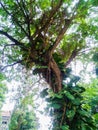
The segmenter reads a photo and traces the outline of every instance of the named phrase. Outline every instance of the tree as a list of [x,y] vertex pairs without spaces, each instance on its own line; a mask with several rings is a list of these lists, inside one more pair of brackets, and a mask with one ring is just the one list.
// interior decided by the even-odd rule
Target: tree
[[[10,95],[10,100],[14,102],[15,105],[13,109],[10,122],[9,127],[10,130],[37,130],[39,127],[38,119],[36,115],[37,111],[36,113],[36,104],[34,104],[34,97],[38,91],[38,89],[36,83],[38,83],[37,77],[35,81],[35,76],[33,76],[28,70],[27,72],[25,68],[23,69],[24,75],[20,74],[14,78],[15,79],[11,81],[13,82],[17,81],[18,81],[18,83],[16,82],[16,83],[15,87],[13,84],[12,93],[14,93],[11,98],[11,96]],[[34,85],[36,85],[36,88],[34,88]],[[33,82],[32,80],[33,78]]]
[[[35,68],[33,73],[43,77],[55,94],[59,95],[59,93],[65,89],[63,82],[66,76],[65,74],[68,66],[72,61],[77,56],[85,52],[86,49],[90,51],[91,50],[96,51],[97,46],[96,45],[92,48],[91,44],[89,43],[89,39],[96,44],[98,34],[97,25],[96,12],[98,3],[97,1],[90,0],[84,1],[86,0],[81,1],[61,0],[25,0],[27,1],[21,0],[17,0],[13,2],[12,0],[1,0],[0,5],[1,16],[0,27],[1,40],[0,44],[1,44],[2,55],[4,56],[3,61],[4,66],[1,66],[1,71],[5,71],[7,68],[17,64],[20,64],[24,66],[29,69],[32,69],[33,65]],[[65,124],[69,125],[70,129],[72,129],[67,121],[63,117],[62,119],[61,127]],[[93,12],[96,16],[96,17],[92,17]],[[69,92],[69,98],[73,98],[72,97]],[[78,125],[75,129],[79,129]],[[9,39],[4,41],[4,38]],[[60,127],[64,130],[66,128]],[[82,110],[82,105],[80,105],[80,106]],[[60,110],[63,108],[61,106]],[[72,89],[72,84],[71,87]]]
[[[30,130],[34,129],[32,130],[37,130],[38,126],[39,126],[36,116],[34,112],[34,105],[32,99],[32,97],[28,96],[25,97],[25,98],[21,100],[20,104],[17,105],[12,114],[11,119],[9,126],[9,129],[12,130]],[[31,105],[31,111],[29,108]]]
[[5,82],[4,84],[5,76],[4,75],[0,73],[0,108],[2,108],[3,103],[5,99],[5,95],[7,91],[7,88]]
[[[2,17],[0,33],[10,40],[12,44],[5,44],[4,47],[4,51],[7,47],[11,47],[10,48],[13,53],[13,56],[10,56],[10,54],[7,54],[10,59],[10,62],[14,61],[16,62],[12,64],[20,63],[23,64],[28,68],[32,67],[32,65],[43,66],[35,69],[37,70],[39,74],[40,72],[46,80],[50,85],[54,92],[57,92],[62,89],[62,81],[61,72],[56,61],[56,59],[54,59],[54,54],[56,54],[61,57],[61,62],[63,61],[62,60],[66,59],[65,67],[69,64],[81,49],[83,45],[83,41],[84,37],[88,34],[86,34],[90,26],[91,25],[87,24],[85,18],[87,14],[87,9],[90,8],[90,4],[87,0],[87,3],[78,1],[74,6],[72,1],[67,2],[67,1],[60,0],[56,1],[38,1],[18,1],[14,2],[10,0],[8,1],[0,1],[1,5],[1,13]],[[80,25],[77,30],[77,34],[76,32],[71,34],[70,37],[71,38],[73,42],[69,43],[68,42],[69,36],[63,40],[62,39],[67,31],[72,25],[77,25],[78,27],[78,23]],[[8,19],[8,23],[3,24],[4,19]],[[61,49],[57,48],[57,47],[61,41],[62,40],[62,44],[64,45],[59,45]],[[54,82],[52,78],[51,80],[51,75],[54,75]],[[78,42],[73,43],[74,39]],[[85,29],[84,31],[82,30],[85,25]],[[77,41],[77,36],[79,40]],[[66,48],[67,50],[69,52],[66,52]],[[82,10],[85,8],[85,11]],[[54,83],[55,81],[55,85],[54,87]],[[82,35],[81,37],[79,36]]]
[[88,108],[89,112],[90,113],[91,113],[96,122],[97,128],[98,126],[98,107],[97,102],[98,104],[98,99],[97,95],[98,95],[97,91],[98,89],[97,85],[98,83],[98,79],[96,78],[97,79],[92,79],[90,83],[85,83],[86,88],[85,86],[86,90],[87,89],[84,93],[83,95],[84,99],[84,101],[87,103],[83,106],[86,108]]

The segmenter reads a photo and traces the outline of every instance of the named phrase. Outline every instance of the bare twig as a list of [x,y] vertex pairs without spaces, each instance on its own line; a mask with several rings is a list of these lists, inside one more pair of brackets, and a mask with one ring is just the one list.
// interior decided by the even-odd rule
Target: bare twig
[[16,44],[6,44],[8,45],[4,45],[3,51],[4,53],[5,48],[11,46],[16,46]]
[[2,71],[7,68],[13,66],[17,64],[22,63],[23,60],[18,60],[20,61],[15,62],[12,64],[7,65],[2,68],[1,66],[0,71]]
[[86,53],[91,50],[94,51],[96,50],[96,47],[91,47],[93,48],[89,48],[79,52],[78,56],[79,54],[79,56],[83,54],[83,53],[87,54]]
[[9,47],[17,45],[15,44],[6,44],[8,45],[4,45],[2,52],[2,54],[3,56],[6,48],[7,47],[11,46]]
[[31,90],[32,92],[32,87],[38,83],[40,84],[40,81],[44,78],[40,77],[36,82],[32,83],[30,87],[28,87],[27,92],[25,95],[26,97],[30,92]]

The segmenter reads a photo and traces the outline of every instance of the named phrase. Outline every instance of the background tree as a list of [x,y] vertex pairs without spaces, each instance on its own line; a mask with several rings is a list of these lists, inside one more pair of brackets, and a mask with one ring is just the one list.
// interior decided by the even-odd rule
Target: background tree
[[84,107],[85,108],[87,108],[93,117],[95,121],[97,128],[98,126],[98,95],[97,97],[98,93],[98,79],[96,78],[97,79],[91,78],[93,79],[89,82],[91,83],[85,83],[85,85],[84,85],[86,89],[86,90],[83,95],[85,104]]
[[5,94],[7,93],[7,89],[6,84],[4,81],[5,80],[5,76],[4,75],[0,73],[0,110],[2,107],[3,103],[5,99]]
[[38,121],[34,112],[34,104],[32,98],[32,96],[28,95],[30,96],[27,96],[23,99],[21,99],[20,104],[17,104],[15,109],[14,110],[12,114],[11,119],[9,126],[9,129],[12,130],[37,130],[39,126]]
[[[12,83],[14,82],[12,89],[10,89],[11,93],[14,93],[9,97],[11,101],[15,104],[13,109],[10,122],[9,127],[10,130],[25,130],[23,129],[33,130],[31,129],[37,130],[39,127],[39,123],[38,123],[39,121],[36,115],[37,112],[36,105],[34,102],[35,97],[34,96],[39,92],[38,90],[37,83],[38,85],[38,81],[37,77],[35,81],[35,76],[32,75],[30,71],[26,71],[25,67],[22,71],[24,72],[23,76],[22,74],[18,74],[18,77],[16,74],[16,77],[10,82]],[[36,85],[36,88],[33,86]],[[18,80],[18,84],[17,82]],[[15,84],[16,82],[16,86]]]
[[[32,67],[35,67],[33,71],[34,74],[40,74],[38,75],[44,78],[44,79],[49,85],[53,92],[59,96],[59,91],[63,92],[62,96],[61,96],[64,101],[61,107],[57,111],[57,108],[54,108],[54,112],[58,113],[59,120],[63,121],[56,128],[56,129],[85,129],[89,126],[89,122],[91,127],[88,129],[94,129],[94,124],[93,126],[91,116],[86,117],[85,112],[82,113],[80,117],[80,122],[73,128],[71,128],[71,125],[77,113],[73,113],[73,117],[69,117],[71,112],[67,113],[65,111],[65,104],[67,105],[68,109],[73,109],[74,105],[72,103],[70,108],[67,104],[69,104],[77,98],[73,96],[77,95],[77,91],[72,90],[75,86],[77,90],[77,81],[72,80],[70,85],[68,84],[64,85],[63,82],[66,78],[66,74],[67,68],[74,58],[79,55],[85,53],[86,55],[86,50],[90,50],[97,51],[98,30],[97,29],[97,19],[98,15],[96,14],[98,2],[96,1],[87,1],[83,0],[78,1],[66,0],[25,0],[27,1],[22,0],[18,0],[14,1],[10,0],[0,0],[0,8],[1,16],[0,27],[1,41],[0,39],[2,60],[1,71],[8,71],[7,68],[17,64],[22,65],[29,69],[32,69]],[[76,108],[82,108],[82,104],[79,104],[82,102],[81,95],[79,103],[75,107]],[[63,115],[60,118],[59,114],[60,110]],[[78,92],[81,93],[81,88],[79,88]],[[67,91],[67,95],[63,93]],[[90,118],[91,121],[86,121]],[[58,121],[57,117],[56,119],[57,123]],[[66,119],[66,114],[68,116]],[[55,99],[58,101],[58,98]],[[75,76],[75,80],[77,79]],[[68,127],[66,128],[66,124]],[[68,89],[71,88],[71,90]]]

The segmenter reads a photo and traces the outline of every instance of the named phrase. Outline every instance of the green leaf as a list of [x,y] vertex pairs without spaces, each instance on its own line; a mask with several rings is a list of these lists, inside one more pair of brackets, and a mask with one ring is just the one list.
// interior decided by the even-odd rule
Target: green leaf
[[82,130],[87,130],[85,124],[83,123],[81,123],[81,126]]
[[44,98],[48,95],[48,91],[47,93],[48,88],[44,89],[40,94],[40,95],[43,99]]
[[60,109],[61,107],[61,105],[59,104],[53,103],[55,104],[51,104],[51,108],[52,107],[55,109]]
[[98,75],[98,68],[96,68],[95,70],[97,77]]
[[82,110],[78,110],[78,112],[81,116],[90,117],[90,113],[87,111],[83,109]]
[[66,114],[70,121],[74,118],[75,114],[75,111],[73,110],[68,110],[67,109]]
[[65,94],[65,95],[68,99],[73,101],[74,100],[75,100],[74,96],[69,92],[67,91]]
[[78,105],[82,104],[81,103],[81,99],[79,98],[75,98],[75,100],[73,100],[73,104]]
[[1,72],[0,74],[0,81],[4,80],[5,78],[3,74]]
[[93,56],[93,58],[94,62],[98,62],[98,53],[95,53]]
[[57,93],[59,94],[54,94],[54,95],[53,99],[54,98],[62,99],[63,97],[62,93]]
[[63,125],[62,127],[61,125],[61,130],[69,130],[69,126],[67,125]]

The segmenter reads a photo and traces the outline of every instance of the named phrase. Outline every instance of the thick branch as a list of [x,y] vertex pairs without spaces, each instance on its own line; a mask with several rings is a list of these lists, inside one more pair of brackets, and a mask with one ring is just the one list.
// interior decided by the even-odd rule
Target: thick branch
[[24,47],[23,43],[20,42],[14,38],[6,32],[5,32],[1,30],[0,29],[0,34],[1,34],[5,36],[10,40],[15,43],[15,45],[19,46],[23,49],[26,50],[28,49]]
[[51,49],[51,54],[52,54],[62,39],[64,35],[69,27],[72,21],[76,16],[75,14],[74,14],[77,9],[80,2],[80,0],[79,1],[76,5],[76,6],[73,11],[72,15],[70,19],[65,19],[65,24],[63,28],[61,30],[54,43],[53,47]]
[[71,62],[77,55],[79,51],[80,50],[75,49],[72,53],[70,57],[67,62],[66,61],[65,67],[69,65]]
[[[56,12],[58,11],[62,4],[63,0],[60,0],[58,4],[50,11],[50,14],[48,18],[47,16],[47,19],[44,25],[39,29],[37,27],[36,31],[32,36],[33,39],[36,35],[40,35],[38,34],[40,33],[44,30],[50,25],[51,21],[51,20]],[[45,20],[43,16],[40,24],[42,24],[42,20]],[[46,12],[45,11],[45,13],[46,13]],[[44,14],[43,15],[44,17]]]
[[8,38],[17,45],[21,45],[21,43],[15,39],[10,35],[8,33],[1,30],[0,29],[0,34],[1,34],[7,37]]
[[8,15],[12,15],[10,13],[5,7],[2,3],[1,1],[0,4],[4,10]]
[[42,32],[43,30],[43,29],[47,28],[51,22],[51,18],[53,17],[56,12],[58,12],[58,11],[62,4],[62,0],[60,0],[56,7],[52,8],[54,9],[50,11],[50,17],[49,15],[48,19],[45,24],[41,29]]
[[69,27],[71,23],[72,19],[70,20],[66,20],[64,27],[62,28],[55,41],[53,46],[50,51],[51,53],[52,54],[62,39],[65,33]]

